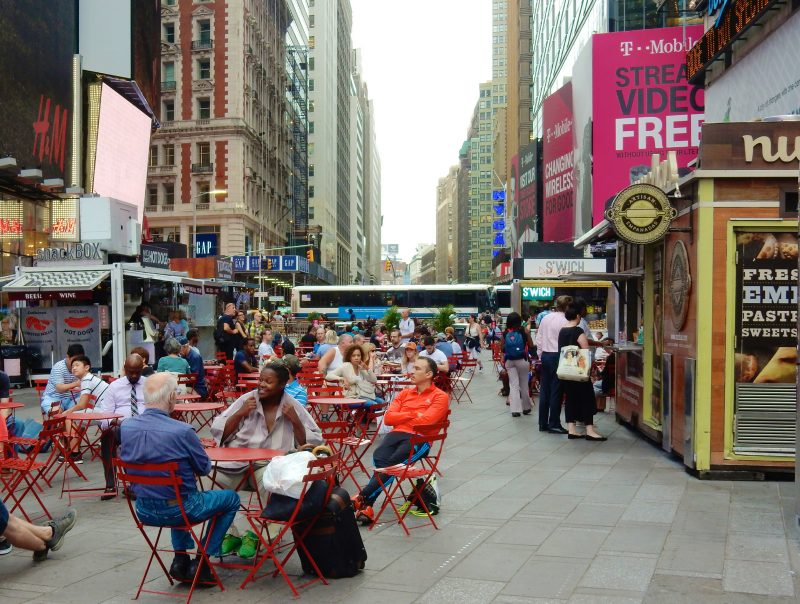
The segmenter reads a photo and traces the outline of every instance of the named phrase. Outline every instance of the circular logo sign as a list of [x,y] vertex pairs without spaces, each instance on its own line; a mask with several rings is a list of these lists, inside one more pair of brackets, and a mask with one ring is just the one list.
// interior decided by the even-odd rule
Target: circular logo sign
[[685,323],[688,311],[689,299],[692,283],[688,255],[684,242],[679,240],[675,244],[672,250],[667,284],[668,288],[668,298],[673,326],[678,332],[682,329]]
[[664,237],[672,221],[677,215],[677,210],[671,206],[669,200],[662,190],[650,184],[635,184],[621,191],[614,199],[611,206],[606,212],[606,217],[612,224],[618,236],[629,243],[638,244],[646,244],[655,242]]

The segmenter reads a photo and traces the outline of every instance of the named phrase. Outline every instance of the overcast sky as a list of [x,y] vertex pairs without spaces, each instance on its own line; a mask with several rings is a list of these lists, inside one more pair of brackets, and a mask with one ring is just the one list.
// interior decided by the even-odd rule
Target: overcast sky
[[371,0],[351,0],[353,15],[352,46],[362,49],[363,72],[375,105],[377,138],[382,165],[382,210],[383,216],[382,243],[400,243],[400,258],[409,261],[419,243],[435,243],[435,206],[437,181],[458,161],[458,152],[465,138],[474,106],[478,100],[479,82],[491,80],[491,0],[407,0],[403,3]]

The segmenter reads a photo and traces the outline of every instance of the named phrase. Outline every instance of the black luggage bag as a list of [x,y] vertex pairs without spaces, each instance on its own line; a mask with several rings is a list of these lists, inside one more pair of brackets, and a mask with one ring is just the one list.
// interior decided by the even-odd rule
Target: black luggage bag
[[[354,576],[364,568],[367,555],[359,530],[349,495],[345,489],[335,486],[328,503],[313,524],[303,540],[310,553],[325,578],[341,578]],[[314,569],[302,548],[298,547],[297,551],[300,558],[303,570],[306,574],[315,575]],[[308,525],[301,525],[293,531],[296,541]]]

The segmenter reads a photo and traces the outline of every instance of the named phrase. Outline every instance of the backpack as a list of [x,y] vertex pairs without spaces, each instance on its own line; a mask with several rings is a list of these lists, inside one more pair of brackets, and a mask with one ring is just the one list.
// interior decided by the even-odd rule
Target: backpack
[[224,332],[220,328],[220,321],[223,317],[221,315],[217,320],[216,328],[213,333],[214,343],[221,347],[226,344],[226,340]]
[[[336,578],[353,577],[364,568],[367,555],[360,533],[348,492],[339,486],[334,487],[328,502],[318,517],[312,521],[312,525],[303,539],[305,545],[323,575],[328,578]],[[297,550],[303,570],[306,574],[315,575],[314,568],[302,547]],[[296,542],[309,526],[300,525],[292,530]]]
[[[441,498],[437,480],[434,475],[423,485],[423,478],[417,478],[415,485],[415,491],[407,497],[406,501],[415,506],[417,512],[424,514],[426,507],[431,515],[437,515],[441,505]],[[417,493],[421,493],[421,497],[424,507],[419,503]]]
[[504,350],[505,358],[508,360],[516,360],[526,358],[526,343],[523,334],[517,330],[508,330],[505,335]]

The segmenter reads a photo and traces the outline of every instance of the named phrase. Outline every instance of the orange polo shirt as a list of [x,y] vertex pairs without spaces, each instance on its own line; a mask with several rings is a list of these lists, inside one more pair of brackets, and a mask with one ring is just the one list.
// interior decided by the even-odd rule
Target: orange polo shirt
[[384,417],[385,423],[393,427],[393,431],[404,432],[414,434],[416,425],[437,423],[445,419],[449,408],[449,396],[444,392],[432,385],[422,392],[418,392],[417,388],[413,387],[402,390],[392,402]]

